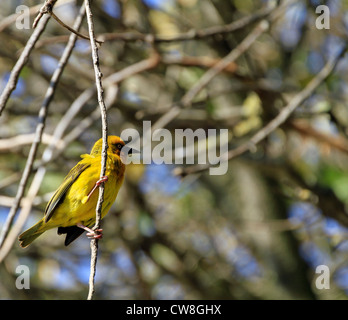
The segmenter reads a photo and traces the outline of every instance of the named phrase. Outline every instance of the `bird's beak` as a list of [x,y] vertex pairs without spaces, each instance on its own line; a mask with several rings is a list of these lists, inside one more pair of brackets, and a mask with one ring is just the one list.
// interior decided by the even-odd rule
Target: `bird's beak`
[[121,150],[121,152],[120,156],[123,163],[128,164],[129,164],[129,161],[134,162],[132,161],[137,161],[136,159],[131,156],[135,154],[140,154],[141,152],[136,149],[130,147],[126,144],[130,143],[130,141],[124,141],[125,145]]
[[140,154],[140,151],[136,149],[132,148],[130,148],[129,154],[132,154],[130,155],[135,154]]
[[[129,146],[125,145],[122,149],[121,152],[125,154],[126,155],[140,154],[140,151],[136,149],[128,147]],[[128,141],[124,141],[127,145]]]
[[128,155],[139,154],[140,154],[140,151],[136,149],[127,147],[126,146],[122,148],[122,151],[128,154]]

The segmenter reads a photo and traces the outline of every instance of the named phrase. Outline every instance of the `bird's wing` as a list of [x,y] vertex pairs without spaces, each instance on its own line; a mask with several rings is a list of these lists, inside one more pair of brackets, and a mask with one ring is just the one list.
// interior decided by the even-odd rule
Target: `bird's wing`
[[58,205],[63,201],[66,194],[66,193],[72,185],[84,170],[90,166],[90,164],[89,163],[85,163],[81,162],[76,165],[76,166],[72,168],[66,177],[63,182],[54,194],[48,203],[45,210],[45,222],[49,221]]

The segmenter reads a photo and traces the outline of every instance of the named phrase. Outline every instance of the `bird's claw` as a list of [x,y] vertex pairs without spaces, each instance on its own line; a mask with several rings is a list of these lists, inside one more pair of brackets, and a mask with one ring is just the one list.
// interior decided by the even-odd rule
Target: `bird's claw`
[[102,239],[103,235],[102,233],[103,229],[98,229],[94,230],[91,230],[91,232],[89,232],[85,235],[90,239]]
[[86,235],[89,239],[101,239],[103,236],[102,231],[104,230],[102,229],[97,229],[93,230],[93,229],[87,227],[80,223],[77,224],[78,227],[83,229],[88,232]]
[[108,181],[108,176],[104,176],[102,177],[96,182],[96,186],[98,186],[103,183],[107,181]]

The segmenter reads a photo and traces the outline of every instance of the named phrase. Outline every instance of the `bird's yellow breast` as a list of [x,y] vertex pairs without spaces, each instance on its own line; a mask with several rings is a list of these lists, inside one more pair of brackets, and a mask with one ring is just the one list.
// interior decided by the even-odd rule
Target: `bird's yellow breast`
[[[100,177],[101,165],[101,157],[90,158],[89,161],[91,161],[91,165],[85,169],[71,186],[67,192],[63,200],[56,209],[50,220],[48,221],[49,227],[61,226],[65,227],[74,225],[80,223],[86,226],[91,226],[95,223],[96,207],[99,193],[96,189],[86,202],[86,198]],[[106,170],[106,175],[109,179],[105,182],[104,199],[102,207],[102,218],[106,215],[115,200],[124,179],[125,166],[118,157],[112,155],[108,155]]]

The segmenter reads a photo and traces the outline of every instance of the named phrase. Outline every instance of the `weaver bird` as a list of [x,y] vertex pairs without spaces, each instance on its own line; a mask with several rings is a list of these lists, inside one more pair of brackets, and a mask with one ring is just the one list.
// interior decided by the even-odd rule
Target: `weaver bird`
[[98,192],[94,192],[100,184],[105,183],[104,196],[104,200],[102,205],[101,218],[105,216],[114,202],[124,179],[125,165],[120,158],[132,153],[132,149],[125,147],[125,143],[119,136],[108,136],[108,143],[106,169],[106,175],[100,179],[102,143],[102,139],[98,140],[94,145],[90,153],[81,155],[82,160],[75,165],[70,171],[47,204],[43,218],[37,223],[19,236],[20,246],[24,248],[30,244],[38,237],[47,230],[58,227],[58,234],[66,234],[65,245],[68,245],[86,230],[89,238],[102,238],[102,229],[93,230],[89,228],[95,224],[96,212],[96,207],[98,199]]

